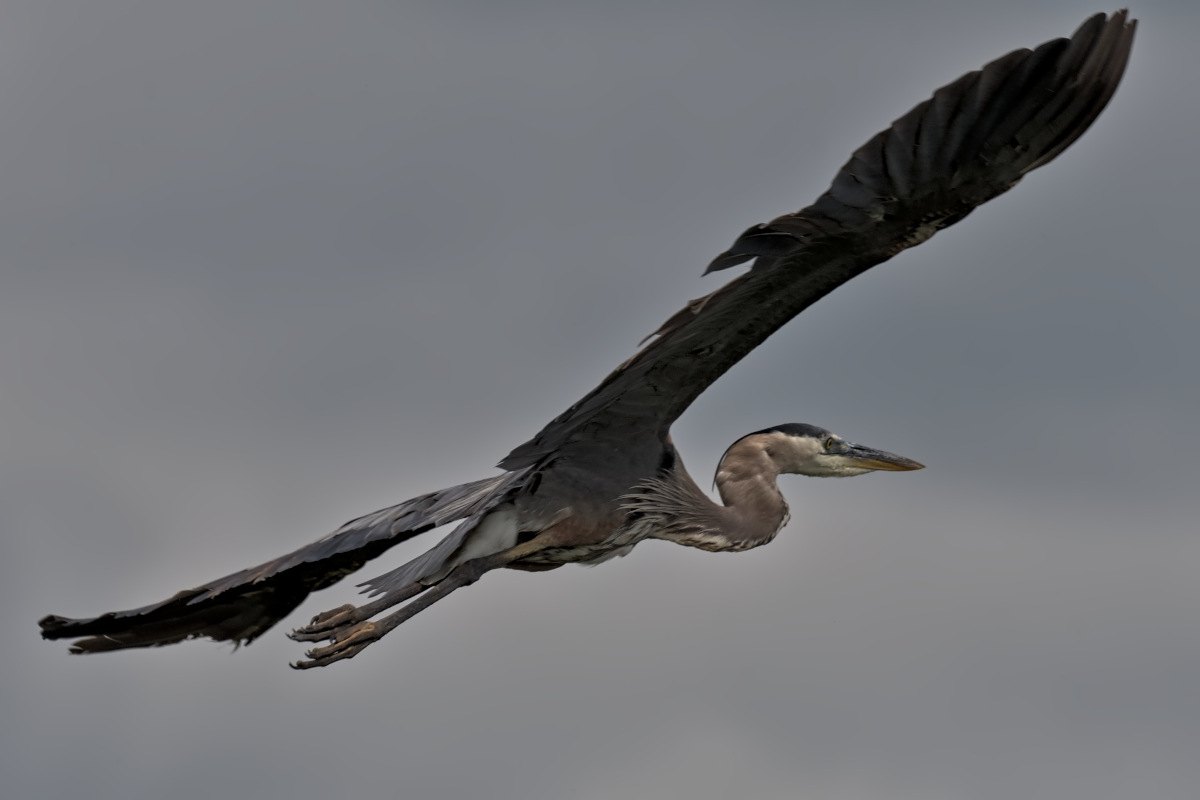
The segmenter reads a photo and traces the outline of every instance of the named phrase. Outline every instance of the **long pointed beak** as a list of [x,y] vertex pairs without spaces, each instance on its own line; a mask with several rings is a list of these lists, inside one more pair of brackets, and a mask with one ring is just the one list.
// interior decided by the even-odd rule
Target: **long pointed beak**
[[916,461],[888,452],[852,443],[846,443],[846,448],[842,455],[849,461],[849,465],[865,469],[889,471],[907,471],[923,469],[924,465]]

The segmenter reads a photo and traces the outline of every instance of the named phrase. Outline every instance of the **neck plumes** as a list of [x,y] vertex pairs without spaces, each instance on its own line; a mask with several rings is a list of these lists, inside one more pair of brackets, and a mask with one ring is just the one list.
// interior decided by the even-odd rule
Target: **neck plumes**
[[740,441],[726,453],[718,468],[716,480],[723,505],[716,504],[697,486],[679,460],[671,471],[641,484],[636,492],[626,496],[623,507],[631,513],[630,525],[640,529],[641,538],[656,538],[711,551],[739,551],[759,546],[772,540],[788,519],[788,508],[774,481],[780,471],[769,455],[758,448],[744,447]]

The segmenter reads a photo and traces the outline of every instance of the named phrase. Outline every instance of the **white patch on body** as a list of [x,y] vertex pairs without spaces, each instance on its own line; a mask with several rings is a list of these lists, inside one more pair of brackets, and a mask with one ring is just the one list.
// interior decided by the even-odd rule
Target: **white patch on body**
[[433,574],[420,579],[423,584],[432,585],[444,579],[454,568],[468,561],[502,552],[515,546],[519,534],[516,509],[511,505],[504,505],[485,516],[468,536],[466,542],[443,564],[442,568]]

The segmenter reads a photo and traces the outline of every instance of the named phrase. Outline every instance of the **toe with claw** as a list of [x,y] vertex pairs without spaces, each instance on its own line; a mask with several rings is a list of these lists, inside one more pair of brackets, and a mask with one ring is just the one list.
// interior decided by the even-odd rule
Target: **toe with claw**
[[373,642],[380,638],[385,631],[378,630],[375,624],[369,621],[364,621],[350,629],[343,635],[335,636],[331,633],[324,637],[332,640],[331,644],[309,650],[305,655],[308,660],[296,662],[290,665],[296,669],[307,669],[323,666],[355,656]]
[[338,631],[367,619],[360,614],[360,609],[348,603],[338,607],[316,615],[309,624],[288,633],[288,638],[298,642],[323,642],[327,639],[334,643],[338,638]]
[[307,642],[328,640],[334,640],[339,629],[363,621],[363,617],[359,616],[359,607],[348,604],[319,614],[313,617],[309,625],[298,628],[287,634],[292,640]]

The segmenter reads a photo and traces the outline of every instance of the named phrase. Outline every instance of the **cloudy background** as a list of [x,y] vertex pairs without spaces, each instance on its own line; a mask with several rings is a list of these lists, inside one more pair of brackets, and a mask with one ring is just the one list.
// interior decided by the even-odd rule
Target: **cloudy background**
[[[676,440],[695,475],[706,476],[727,444],[743,433],[783,421],[806,421],[928,463],[927,471],[843,481],[785,480],[794,520],[770,548],[718,556],[653,542],[603,569],[494,574],[418,617],[353,661],[302,674],[285,666],[302,652],[282,631],[355,596],[350,582],[312,598],[284,626],[239,653],[209,642],[83,659],[37,637],[36,618],[133,607],[292,549],[356,516],[416,494],[492,474],[492,464],[595,384],[670,313],[723,280],[699,273],[744,227],[809,204],[855,147],[943,83],[1011,49],[1069,33],[1098,6],[1091,2],[587,3],[5,2],[0,6],[0,628],[0,772],[8,798],[374,797],[541,800],[783,798],[923,800],[1193,798],[1200,783],[1200,378],[1196,204],[1200,12],[1192,1],[1138,3],[1142,25],[1126,81],[1094,129],[1058,160],[956,227],[843,288],[787,327],[709,390],[675,426]],[[379,572],[408,558],[429,540],[378,561]]]

